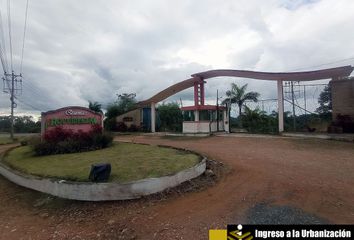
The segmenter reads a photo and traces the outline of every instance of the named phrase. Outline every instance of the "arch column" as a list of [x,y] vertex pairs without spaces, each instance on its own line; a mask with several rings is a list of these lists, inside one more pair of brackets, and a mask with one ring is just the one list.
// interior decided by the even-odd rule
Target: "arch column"
[[284,130],[284,104],[283,91],[283,87],[282,80],[277,80],[277,92],[278,98],[277,96],[278,102],[278,123],[279,133],[282,133]]

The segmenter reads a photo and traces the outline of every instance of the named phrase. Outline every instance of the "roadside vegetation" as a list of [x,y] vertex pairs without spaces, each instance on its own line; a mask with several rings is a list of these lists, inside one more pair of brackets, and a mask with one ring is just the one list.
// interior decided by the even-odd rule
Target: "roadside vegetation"
[[[32,116],[15,116],[14,119],[14,132],[17,133],[39,133],[41,128],[41,123],[38,119],[36,122]],[[0,116],[0,132],[4,133],[6,132],[10,132],[11,128],[11,117],[9,116]]]
[[[239,114],[237,118],[231,117],[230,122],[232,128],[242,128],[247,130],[247,132],[254,133],[259,133],[278,134],[278,112],[274,111],[270,113],[261,110],[257,107],[253,109],[247,106],[247,102],[257,102],[260,96],[260,94],[256,92],[246,92],[247,84],[240,87],[236,84],[232,82],[231,89],[226,93],[226,97],[222,104],[226,105],[231,104],[230,109],[234,106],[238,108],[238,112]],[[331,91],[330,87],[326,87],[321,93],[318,100],[319,106],[314,113],[309,113],[296,116],[295,121],[296,125],[296,129],[293,128],[293,117],[291,112],[284,112],[284,125],[285,131],[316,132],[314,131],[326,132],[328,127],[330,124],[332,119],[331,110]]]
[[124,94],[117,95],[117,99],[115,102],[108,105],[107,110],[105,114],[106,119],[104,121],[104,126],[106,130],[111,131],[116,131],[120,128],[117,126],[116,117],[122,114],[130,111],[136,108],[137,101],[136,98],[136,94],[134,93],[122,93]]
[[158,106],[157,110],[160,123],[160,125],[158,129],[160,131],[182,132],[182,127],[183,117],[182,112],[178,104],[174,102],[166,104],[164,103]]
[[35,138],[30,141],[21,143],[26,146],[29,143],[34,153],[38,156],[58,154],[71,153],[90,151],[109,147],[112,144],[113,138],[111,135],[102,131],[102,127],[97,124],[91,126],[91,130],[89,132],[85,132],[81,131],[75,132],[72,130],[64,129],[61,127],[56,127],[48,131],[44,134],[43,139]]

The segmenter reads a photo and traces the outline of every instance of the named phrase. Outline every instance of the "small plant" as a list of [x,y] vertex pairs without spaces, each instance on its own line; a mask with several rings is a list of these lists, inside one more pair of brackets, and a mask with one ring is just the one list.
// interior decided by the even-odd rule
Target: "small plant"
[[335,121],[333,122],[332,123],[330,127],[329,125],[328,132],[333,133],[354,133],[354,122],[349,115],[344,115],[338,114]]
[[123,122],[118,122],[116,126],[116,130],[119,132],[124,132],[128,131],[128,129],[127,125]]
[[128,129],[129,132],[136,132],[140,130],[139,127],[134,124],[131,124],[129,128]]
[[93,125],[90,132],[84,132],[82,131],[74,132],[71,130],[66,130],[61,127],[57,127],[51,130],[46,133],[41,141],[37,139],[31,141],[31,145],[36,155],[42,155],[59,154],[81,152],[99,149],[105,148],[111,145],[114,138],[106,133],[103,133],[102,128],[98,125]]

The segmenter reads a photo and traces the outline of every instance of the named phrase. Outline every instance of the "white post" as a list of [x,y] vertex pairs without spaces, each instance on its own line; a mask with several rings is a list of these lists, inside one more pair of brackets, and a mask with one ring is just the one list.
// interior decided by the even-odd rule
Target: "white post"
[[283,89],[282,80],[278,80],[277,83],[278,101],[278,121],[279,133],[282,133],[284,130],[284,104],[283,93]]
[[151,103],[151,132],[154,133],[155,131],[155,120],[156,116],[155,107],[155,103]]
[[194,112],[195,120],[193,121],[199,121],[199,110],[195,110]]
[[228,115],[228,108],[225,108],[227,109],[223,111],[223,112],[224,117],[223,115],[224,122],[224,131],[228,133],[230,133],[230,119]]

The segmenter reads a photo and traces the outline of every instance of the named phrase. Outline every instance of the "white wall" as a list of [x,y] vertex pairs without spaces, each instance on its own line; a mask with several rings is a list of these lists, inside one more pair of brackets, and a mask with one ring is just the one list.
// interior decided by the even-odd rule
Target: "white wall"
[[[215,122],[210,123],[209,121],[184,121],[183,124],[183,133],[209,133],[211,128],[212,133],[217,131],[217,123]],[[223,121],[219,121],[219,131],[224,131],[224,125]],[[210,128],[209,130],[209,126],[210,124]]]

